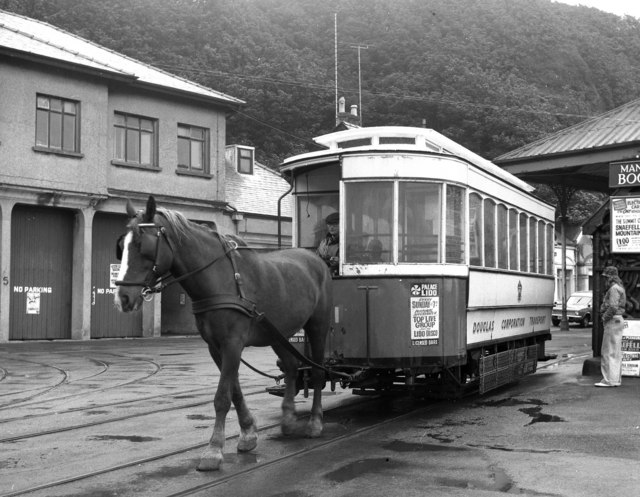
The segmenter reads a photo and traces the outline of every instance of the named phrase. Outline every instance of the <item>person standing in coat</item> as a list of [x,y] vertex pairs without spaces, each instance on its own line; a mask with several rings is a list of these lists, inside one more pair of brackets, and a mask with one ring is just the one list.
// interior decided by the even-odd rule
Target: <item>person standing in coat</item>
[[622,353],[621,346],[624,323],[623,313],[625,312],[626,294],[623,284],[618,275],[617,267],[607,266],[602,273],[605,279],[607,288],[600,310],[600,314],[604,325],[604,331],[601,352],[601,363],[602,381],[595,383],[595,387],[616,387],[621,385]]

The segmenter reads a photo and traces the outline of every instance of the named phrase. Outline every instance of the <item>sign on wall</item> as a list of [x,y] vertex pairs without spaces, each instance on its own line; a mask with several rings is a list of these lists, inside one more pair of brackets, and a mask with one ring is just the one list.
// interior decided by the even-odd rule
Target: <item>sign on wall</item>
[[640,197],[611,197],[611,252],[616,253],[640,253]]
[[622,342],[622,376],[640,376],[640,320],[625,320],[625,327],[623,331]]
[[636,185],[640,185],[640,160],[636,159],[632,161],[611,162],[609,166],[609,187],[612,188],[627,187]]

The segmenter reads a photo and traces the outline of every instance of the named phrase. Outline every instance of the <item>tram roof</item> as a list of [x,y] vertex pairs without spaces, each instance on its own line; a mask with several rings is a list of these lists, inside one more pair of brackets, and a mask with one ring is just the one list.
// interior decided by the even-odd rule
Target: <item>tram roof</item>
[[366,152],[408,152],[447,155],[457,157],[506,182],[529,193],[536,189],[532,186],[468,149],[432,129],[416,127],[385,126],[350,129],[331,133],[314,138],[315,142],[328,149],[298,155],[286,159],[281,166],[281,171],[292,171],[299,168],[309,167],[323,163],[333,156]]

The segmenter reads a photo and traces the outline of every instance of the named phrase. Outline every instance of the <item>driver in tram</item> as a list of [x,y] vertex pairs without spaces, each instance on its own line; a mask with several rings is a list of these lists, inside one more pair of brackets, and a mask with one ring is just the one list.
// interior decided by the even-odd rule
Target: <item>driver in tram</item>
[[325,221],[327,228],[327,234],[320,243],[316,251],[316,252],[325,262],[330,268],[332,273],[336,273],[338,268],[339,238],[339,212],[334,212],[326,217]]

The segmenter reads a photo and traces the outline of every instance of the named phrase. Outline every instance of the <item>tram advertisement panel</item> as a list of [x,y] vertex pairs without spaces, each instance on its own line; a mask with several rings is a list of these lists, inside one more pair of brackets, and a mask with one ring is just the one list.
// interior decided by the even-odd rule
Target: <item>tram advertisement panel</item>
[[640,320],[625,320],[625,327],[623,331],[622,342],[622,376],[640,376]]
[[411,286],[410,308],[411,338],[413,345],[437,345],[439,338],[440,321],[439,316],[439,290],[438,283],[416,283]]
[[640,253],[640,197],[611,197],[611,233],[612,237],[611,250],[614,253]]

